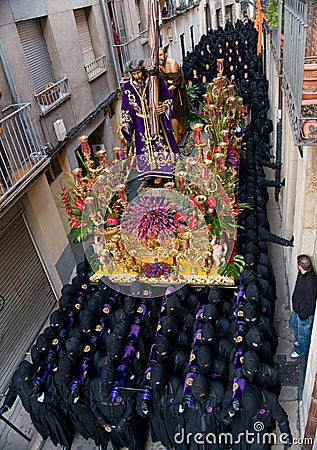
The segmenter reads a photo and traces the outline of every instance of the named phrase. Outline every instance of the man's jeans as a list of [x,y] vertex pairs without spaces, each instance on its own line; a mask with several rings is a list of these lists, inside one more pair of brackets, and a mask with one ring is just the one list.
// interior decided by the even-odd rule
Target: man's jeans
[[306,320],[301,320],[297,314],[293,310],[290,317],[289,324],[293,332],[295,339],[300,344],[296,348],[296,352],[301,356],[308,354],[310,344],[312,327],[314,319],[314,315],[309,316]]

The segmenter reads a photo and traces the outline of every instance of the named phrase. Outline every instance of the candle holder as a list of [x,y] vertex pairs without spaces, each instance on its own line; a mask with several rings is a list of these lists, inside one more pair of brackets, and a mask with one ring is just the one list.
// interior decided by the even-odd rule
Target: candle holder
[[194,142],[196,146],[202,144],[203,144],[202,137],[202,132],[204,125],[205,124],[200,123],[196,123],[191,125],[191,129],[193,130],[194,134]]
[[196,146],[198,153],[198,157],[199,161],[203,162],[205,158],[204,153],[205,144],[203,143],[201,144],[197,144]]
[[90,159],[91,151],[90,147],[88,143],[88,136],[84,135],[83,135],[79,137],[78,140],[81,144],[81,148],[83,152],[85,159]]
[[224,59],[217,59],[217,71],[220,75],[221,77],[224,70]]
[[72,172],[75,177],[75,184],[77,188],[79,188],[83,186],[83,185],[82,168],[76,168],[72,170]]

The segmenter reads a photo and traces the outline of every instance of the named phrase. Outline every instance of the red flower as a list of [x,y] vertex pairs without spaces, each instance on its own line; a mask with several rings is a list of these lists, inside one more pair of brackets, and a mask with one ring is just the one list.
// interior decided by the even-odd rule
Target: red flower
[[185,222],[187,218],[187,215],[184,213],[177,213],[174,215],[174,219],[181,222]]
[[189,229],[192,230],[197,226],[198,222],[198,220],[194,217],[190,220],[189,225]]
[[85,226],[88,224],[85,222],[80,222],[76,220],[71,220],[69,223],[70,228],[72,229],[79,228],[81,226]]
[[214,197],[210,197],[212,198],[209,198],[207,204],[208,202],[208,206],[212,209],[215,208],[216,204],[216,199]]
[[74,203],[74,205],[78,210],[83,211],[85,208],[85,204],[83,200],[81,199],[77,199]]
[[189,196],[189,201],[191,205],[191,206],[196,207],[197,205],[197,204],[194,197],[193,196]]
[[118,224],[118,222],[116,218],[112,216],[108,216],[107,218],[107,222],[110,226],[114,226]]

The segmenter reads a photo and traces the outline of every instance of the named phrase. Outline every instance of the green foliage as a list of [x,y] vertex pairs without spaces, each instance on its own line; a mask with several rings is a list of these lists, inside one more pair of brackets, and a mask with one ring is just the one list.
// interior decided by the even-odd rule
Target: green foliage
[[195,100],[197,99],[198,93],[199,90],[197,86],[192,84],[187,84],[186,88],[189,102],[190,106],[190,113],[183,119],[185,128],[188,130],[190,130],[192,124],[197,123],[201,123],[206,124],[206,122],[202,115],[196,112],[194,105]]
[[265,14],[266,20],[270,28],[274,29],[278,29],[279,21],[279,16],[278,12],[279,6],[278,0],[270,0],[268,7]]
[[242,255],[234,255],[236,256],[232,256],[228,262],[223,262],[218,269],[218,274],[222,276],[231,277],[235,278],[236,280],[243,271],[244,271],[245,263],[244,259]]

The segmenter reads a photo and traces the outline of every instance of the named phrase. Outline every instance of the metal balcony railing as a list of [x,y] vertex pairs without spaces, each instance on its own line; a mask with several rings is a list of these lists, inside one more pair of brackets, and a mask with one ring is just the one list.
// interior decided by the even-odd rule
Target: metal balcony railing
[[146,29],[139,34],[135,36],[130,37],[130,39],[125,42],[126,38],[121,36],[121,45],[112,45],[118,53],[121,60],[122,69],[124,70],[128,61],[129,61],[134,57],[136,57],[132,55],[137,55],[142,56],[144,51],[143,52],[143,47],[144,39],[147,38],[147,34],[148,30]]
[[308,0],[285,0],[284,9],[284,40],[282,82],[284,97],[287,107],[292,129],[295,145],[316,145],[317,139],[316,127],[313,122],[317,120],[312,114],[307,114],[305,108],[303,108],[303,86],[306,38],[308,23]]
[[189,8],[196,6],[200,3],[200,0],[170,0],[166,1],[164,6],[161,12],[162,17],[162,21],[167,21],[172,19],[177,15],[175,14],[180,14],[187,10]]
[[36,170],[48,157],[45,151],[45,144],[43,143],[39,129],[33,115],[30,103],[23,104],[13,104],[2,110],[4,117],[0,121],[0,205],[2,202],[3,198],[10,193]]
[[102,74],[107,71],[108,67],[107,56],[103,55],[92,62],[84,66],[87,73],[88,78],[88,82],[93,80]]
[[49,83],[44,90],[37,94],[35,96],[40,110],[40,114],[44,116],[46,114],[51,110],[64,101],[70,96],[71,92],[68,78],[66,77],[61,80],[55,83]]

